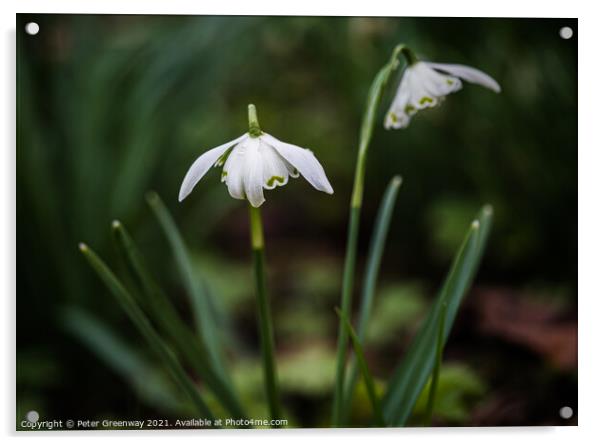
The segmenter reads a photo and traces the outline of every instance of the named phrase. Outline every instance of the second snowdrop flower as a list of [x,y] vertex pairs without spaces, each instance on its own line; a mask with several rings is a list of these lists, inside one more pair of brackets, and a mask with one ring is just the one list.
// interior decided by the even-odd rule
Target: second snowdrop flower
[[420,110],[438,105],[447,95],[462,89],[462,80],[483,86],[497,93],[501,91],[499,84],[492,77],[477,69],[465,65],[435,63],[419,61],[409,49],[404,48],[404,55],[409,64],[405,70],[393,101],[385,118],[385,129],[392,129],[406,128],[409,124],[412,116]]
[[179,202],[186,198],[198,182],[212,166],[218,167],[223,166],[222,181],[227,185],[230,195],[237,199],[247,199],[253,207],[259,207],[265,200],[262,189],[270,189],[287,184],[289,177],[297,178],[300,173],[314,188],[332,195],[333,190],[321,165],[311,151],[279,140],[260,130],[255,107],[252,103],[249,107],[249,131],[238,138],[205,152],[192,164],[183,181],[179,195]]

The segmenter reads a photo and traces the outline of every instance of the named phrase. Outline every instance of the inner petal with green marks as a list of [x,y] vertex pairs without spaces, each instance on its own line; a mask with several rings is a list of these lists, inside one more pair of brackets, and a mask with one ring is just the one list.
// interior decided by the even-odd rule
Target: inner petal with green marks
[[219,167],[223,166],[227,159],[230,154],[234,148],[236,146],[233,146],[224,152],[217,160],[214,165],[214,167]]
[[273,187],[275,183],[283,184],[285,182],[285,178],[281,176],[272,176],[272,177],[268,179],[267,184],[268,187]]
[[267,189],[272,189],[277,186],[281,186],[287,183],[290,173],[286,161],[278,154],[276,150],[264,141],[261,145],[260,151],[262,156],[263,166],[263,186]]

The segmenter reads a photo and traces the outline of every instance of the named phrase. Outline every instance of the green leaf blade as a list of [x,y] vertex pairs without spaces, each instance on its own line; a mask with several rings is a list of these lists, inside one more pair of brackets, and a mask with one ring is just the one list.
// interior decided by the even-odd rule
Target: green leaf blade
[[358,324],[358,336],[363,342],[366,332],[368,323],[372,310],[375,290],[383,254],[395,204],[399,189],[402,183],[402,176],[395,176],[391,180],[383,197],[377,216],[369,250],[361,301],[360,316]]
[[231,385],[216,373],[207,359],[208,355],[203,343],[183,321],[178,314],[174,306],[152,277],[139,250],[131,236],[123,225],[118,221],[114,221],[112,225],[113,235],[118,249],[124,260],[128,262],[141,285],[151,317],[171,341],[179,355],[184,358],[199,376],[205,381],[220,403],[237,418],[243,418],[247,417]]
[[461,302],[471,283],[482,255],[490,227],[493,214],[491,206],[485,206],[480,212],[477,220],[473,221],[463,243],[456,256],[442,288],[430,311],[411,344],[404,358],[396,370],[387,388],[383,402],[385,417],[388,423],[395,426],[404,426],[412,411],[415,403],[418,398],[432,371],[435,361],[435,356],[431,353],[436,349],[437,339],[437,330],[440,314],[446,304],[445,327],[443,332],[444,344],[448,337]]
[[203,281],[198,279],[191,263],[188,250],[173,218],[158,194],[150,191],[147,195],[147,201],[159,223],[167,239],[175,257],[177,267],[186,287],[191,303],[197,329],[206,347],[212,364],[217,373],[229,379],[223,360],[223,356],[220,339],[212,314],[212,305],[209,301],[210,296]]
[[[369,249],[368,257],[362,290],[360,312],[357,331],[360,342],[364,342],[368,324],[372,311],[374,299],[374,295],[382,258],[395,204],[399,189],[402,183],[402,176],[394,176],[390,182],[383,196],[377,215]],[[344,420],[348,416],[352,398],[358,375],[357,361],[352,361],[348,378],[346,382],[344,393],[343,416]]]
[[376,392],[376,387],[368,366],[365,357],[361,343],[351,324],[344,314],[336,307],[335,311],[344,324],[352,344],[359,367],[363,377],[366,389],[374,411],[375,418],[379,426],[385,427],[385,421],[380,401]]
[[443,302],[443,309],[440,314],[439,321],[438,333],[434,368],[432,374],[428,397],[425,419],[425,426],[430,426],[432,422],[433,411],[436,397],[442,360],[443,356],[445,320],[447,315],[447,302]]
[[93,269],[122,307],[130,319],[166,367],[174,379],[180,386],[183,391],[188,395],[199,413],[209,419],[214,419],[213,414],[196,387],[175,357],[172,351],[168,348],[131,295],[100,257],[85,244],[80,243],[79,249]]
[[174,387],[170,385],[155,372],[152,365],[123,339],[115,335],[110,328],[86,311],[75,307],[68,307],[61,311],[61,316],[63,327],[87,347],[134,388],[139,397],[149,405],[157,409],[174,413],[184,414],[182,403],[174,392]]

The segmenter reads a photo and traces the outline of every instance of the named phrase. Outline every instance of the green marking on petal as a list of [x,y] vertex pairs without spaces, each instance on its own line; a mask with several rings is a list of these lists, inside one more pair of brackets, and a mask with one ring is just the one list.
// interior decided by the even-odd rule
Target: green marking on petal
[[406,104],[405,110],[404,108],[405,113],[409,114],[415,112],[416,110],[416,108],[412,105],[408,104],[407,106]]
[[274,182],[279,182],[277,183],[283,184],[284,182],[284,177],[280,176],[272,176],[267,182],[268,187],[272,187],[274,184]]
[[451,84],[452,86],[454,82],[450,79],[448,79],[450,78],[446,79],[447,84],[451,86]]
[[398,121],[397,116],[393,113],[389,113],[389,116],[392,121],[396,123]]
[[427,96],[424,97],[419,100],[420,105],[424,105],[426,103],[433,103],[433,99]]
[[214,165],[215,167],[219,167],[223,166],[226,160],[232,151],[234,147],[231,147],[222,154],[215,163]]
[[226,173],[228,172],[224,170],[223,172],[222,170],[221,177],[222,179],[226,177],[228,173]]

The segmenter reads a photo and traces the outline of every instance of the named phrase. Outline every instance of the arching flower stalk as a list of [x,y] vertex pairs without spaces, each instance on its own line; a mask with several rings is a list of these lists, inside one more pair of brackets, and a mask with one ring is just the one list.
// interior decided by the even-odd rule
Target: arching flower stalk
[[[345,416],[345,402],[350,397],[345,391],[348,336],[342,319],[351,319],[350,311],[352,299],[360,215],[362,203],[367,154],[370,143],[378,109],[384,89],[393,72],[399,64],[398,57],[402,53],[407,64],[393,101],[385,118],[385,128],[404,128],[408,126],[412,116],[422,109],[436,106],[449,94],[462,88],[462,80],[478,84],[499,93],[501,88],[494,79],[477,69],[461,65],[439,64],[419,61],[413,52],[406,46],[402,44],[395,48],[389,61],[377,74],[371,86],[361,128],[351,203],[341,299],[341,311],[343,315],[339,323],[335,384],[332,426],[341,426]],[[353,390],[355,377],[352,367],[351,376],[347,386],[348,392]]]
[[221,181],[225,183],[231,196],[237,199],[245,199],[249,201],[250,235],[254,266],[255,288],[257,300],[262,355],[266,393],[271,419],[282,419],[274,348],[274,337],[270,306],[266,287],[264,235],[260,207],[265,201],[262,189],[270,189],[287,184],[289,177],[297,178],[300,174],[316,189],[332,195],[333,190],[321,165],[311,151],[279,140],[260,129],[255,106],[251,104],[248,108],[249,131],[236,139],[207,151],[197,158],[188,171],[182,183],[179,195],[180,202],[186,198],[195,186],[211,167],[223,167]]
[[343,420],[344,402],[345,396],[344,392],[348,338],[348,334],[343,319],[351,319],[350,314],[354,281],[361,206],[362,205],[367,154],[383,92],[392,73],[399,64],[398,58],[401,52],[407,59],[412,54],[405,45],[398,45],[394,50],[389,61],[376,75],[369,90],[367,103],[361,126],[352,195],[351,198],[346,250],[343,274],[340,310],[342,314],[339,321],[334,398],[333,402],[332,421],[332,426],[340,426]]

